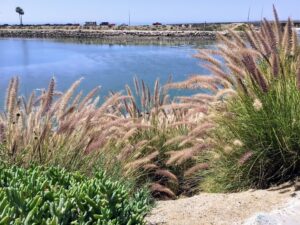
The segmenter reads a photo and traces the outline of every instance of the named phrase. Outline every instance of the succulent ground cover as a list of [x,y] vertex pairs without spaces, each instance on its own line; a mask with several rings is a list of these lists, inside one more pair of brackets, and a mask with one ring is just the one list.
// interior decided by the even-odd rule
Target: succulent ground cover
[[69,173],[64,169],[52,167],[51,168],[33,167],[26,169],[1,165],[0,172],[0,224],[6,225],[9,224],[47,224],[52,225],[57,224],[106,224],[124,225],[143,224],[143,219],[149,208],[149,200],[147,192],[141,190],[133,194],[127,186],[119,182],[113,181],[103,172],[96,173],[93,178],[88,178],[78,173]]

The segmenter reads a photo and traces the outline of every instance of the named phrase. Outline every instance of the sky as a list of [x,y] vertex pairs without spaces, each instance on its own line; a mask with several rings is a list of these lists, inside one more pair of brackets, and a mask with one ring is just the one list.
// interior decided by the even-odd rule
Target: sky
[[250,20],[259,20],[263,17],[272,18],[272,5],[275,4],[281,19],[285,19],[291,17],[295,20],[300,18],[300,0],[0,0],[0,25],[5,23],[14,24],[20,21],[14,9],[18,6],[23,8],[25,12],[23,19],[25,24],[52,23],[82,23],[86,21],[95,21],[99,22],[106,21],[113,23],[128,23],[129,12],[130,12],[132,24],[147,24],[155,22],[168,23],[185,23],[210,22],[229,22],[246,21],[249,13]]

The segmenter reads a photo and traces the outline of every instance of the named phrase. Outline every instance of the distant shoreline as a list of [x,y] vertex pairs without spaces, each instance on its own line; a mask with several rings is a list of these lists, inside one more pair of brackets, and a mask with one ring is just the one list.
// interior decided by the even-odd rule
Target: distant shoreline
[[79,29],[75,30],[61,29],[47,29],[27,28],[15,29],[4,28],[0,28],[0,37],[5,38],[64,38],[93,39],[109,40],[124,41],[132,41],[136,40],[151,41],[155,40],[170,41],[180,41],[215,40],[217,32],[215,31],[199,31],[193,30],[175,31],[157,30],[159,31],[147,30],[93,30]]

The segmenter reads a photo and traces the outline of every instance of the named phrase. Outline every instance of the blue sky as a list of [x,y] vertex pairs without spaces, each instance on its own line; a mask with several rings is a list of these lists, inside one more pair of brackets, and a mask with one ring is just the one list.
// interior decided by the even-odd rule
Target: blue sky
[[250,20],[260,20],[262,14],[269,19],[272,15],[272,5],[274,2],[279,12],[280,18],[285,19],[290,16],[294,19],[300,19],[300,0],[0,0],[0,24],[7,23],[18,23],[18,17],[15,11],[15,7],[20,6],[25,10],[24,23],[81,23],[85,21],[106,21],[118,23],[127,23],[129,9],[131,13],[132,23],[138,24],[145,23],[151,23],[157,21],[164,23],[198,22],[233,21],[243,21],[247,20],[248,11],[251,7]]

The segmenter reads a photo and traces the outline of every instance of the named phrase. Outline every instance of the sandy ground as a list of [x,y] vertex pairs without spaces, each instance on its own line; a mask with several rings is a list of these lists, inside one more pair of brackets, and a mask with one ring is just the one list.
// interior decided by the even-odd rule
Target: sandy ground
[[[284,210],[291,201],[296,202],[294,201],[300,202],[300,192],[296,192],[294,186],[284,186],[286,187],[275,188],[267,190],[258,190],[254,191],[250,190],[246,192],[226,194],[209,194],[205,193],[189,198],[185,198],[172,201],[159,201],[146,220],[148,225],[236,225],[245,224],[265,225],[293,224],[291,223],[271,223],[263,219],[265,221],[258,221],[261,217],[261,215],[274,214],[273,211],[276,211],[282,214],[282,210]],[[296,216],[300,223],[300,209],[299,212]]]

